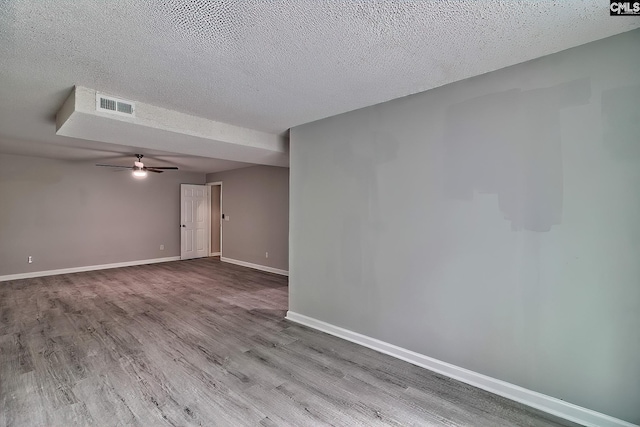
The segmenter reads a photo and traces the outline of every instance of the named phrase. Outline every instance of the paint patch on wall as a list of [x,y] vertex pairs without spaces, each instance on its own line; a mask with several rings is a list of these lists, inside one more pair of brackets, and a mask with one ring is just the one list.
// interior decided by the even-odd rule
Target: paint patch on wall
[[524,91],[513,89],[472,99],[450,106],[446,112],[445,129],[445,193],[449,198],[471,200],[475,192],[498,194],[499,208],[514,230],[549,231],[553,225],[560,224],[562,220],[563,184],[560,113],[563,108],[587,104],[591,96],[590,79],[581,79],[546,88]]
[[624,159],[636,159],[640,158],[640,85],[634,85],[615,88],[602,92],[602,101],[603,141],[605,145],[611,152],[615,158]]

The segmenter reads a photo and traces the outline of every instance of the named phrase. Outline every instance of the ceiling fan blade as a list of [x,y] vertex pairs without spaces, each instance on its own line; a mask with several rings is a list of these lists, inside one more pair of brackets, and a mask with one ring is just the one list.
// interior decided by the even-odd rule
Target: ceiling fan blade
[[157,173],[163,173],[163,171],[162,170],[158,170],[155,168],[144,167],[143,170],[146,171]]
[[96,164],[95,166],[105,167],[122,168],[129,169],[132,167],[128,166],[114,165],[101,164]]
[[178,170],[178,167],[159,167],[147,166],[147,168],[162,170]]

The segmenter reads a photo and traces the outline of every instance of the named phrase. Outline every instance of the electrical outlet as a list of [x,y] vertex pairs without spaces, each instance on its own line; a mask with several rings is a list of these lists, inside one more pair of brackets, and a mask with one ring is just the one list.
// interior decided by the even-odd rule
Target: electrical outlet
[[269,257],[269,253],[267,251],[265,254],[266,259],[267,258]]
[[28,263],[32,263],[33,262],[33,258],[32,256],[28,256]]
[[161,245],[160,246],[160,250],[164,250],[165,248],[163,244]]

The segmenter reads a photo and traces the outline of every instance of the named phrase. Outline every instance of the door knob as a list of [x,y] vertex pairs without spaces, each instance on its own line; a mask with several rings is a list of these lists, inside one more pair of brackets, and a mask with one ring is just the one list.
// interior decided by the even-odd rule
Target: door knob
[[182,224],[181,227],[186,227],[186,225]]

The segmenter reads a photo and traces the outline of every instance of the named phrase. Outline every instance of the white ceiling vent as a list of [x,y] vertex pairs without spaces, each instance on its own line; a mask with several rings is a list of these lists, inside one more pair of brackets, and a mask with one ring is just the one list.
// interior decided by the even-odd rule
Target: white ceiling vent
[[135,117],[135,105],[133,102],[116,98],[102,94],[96,92],[96,110],[99,111],[122,115],[126,116]]

